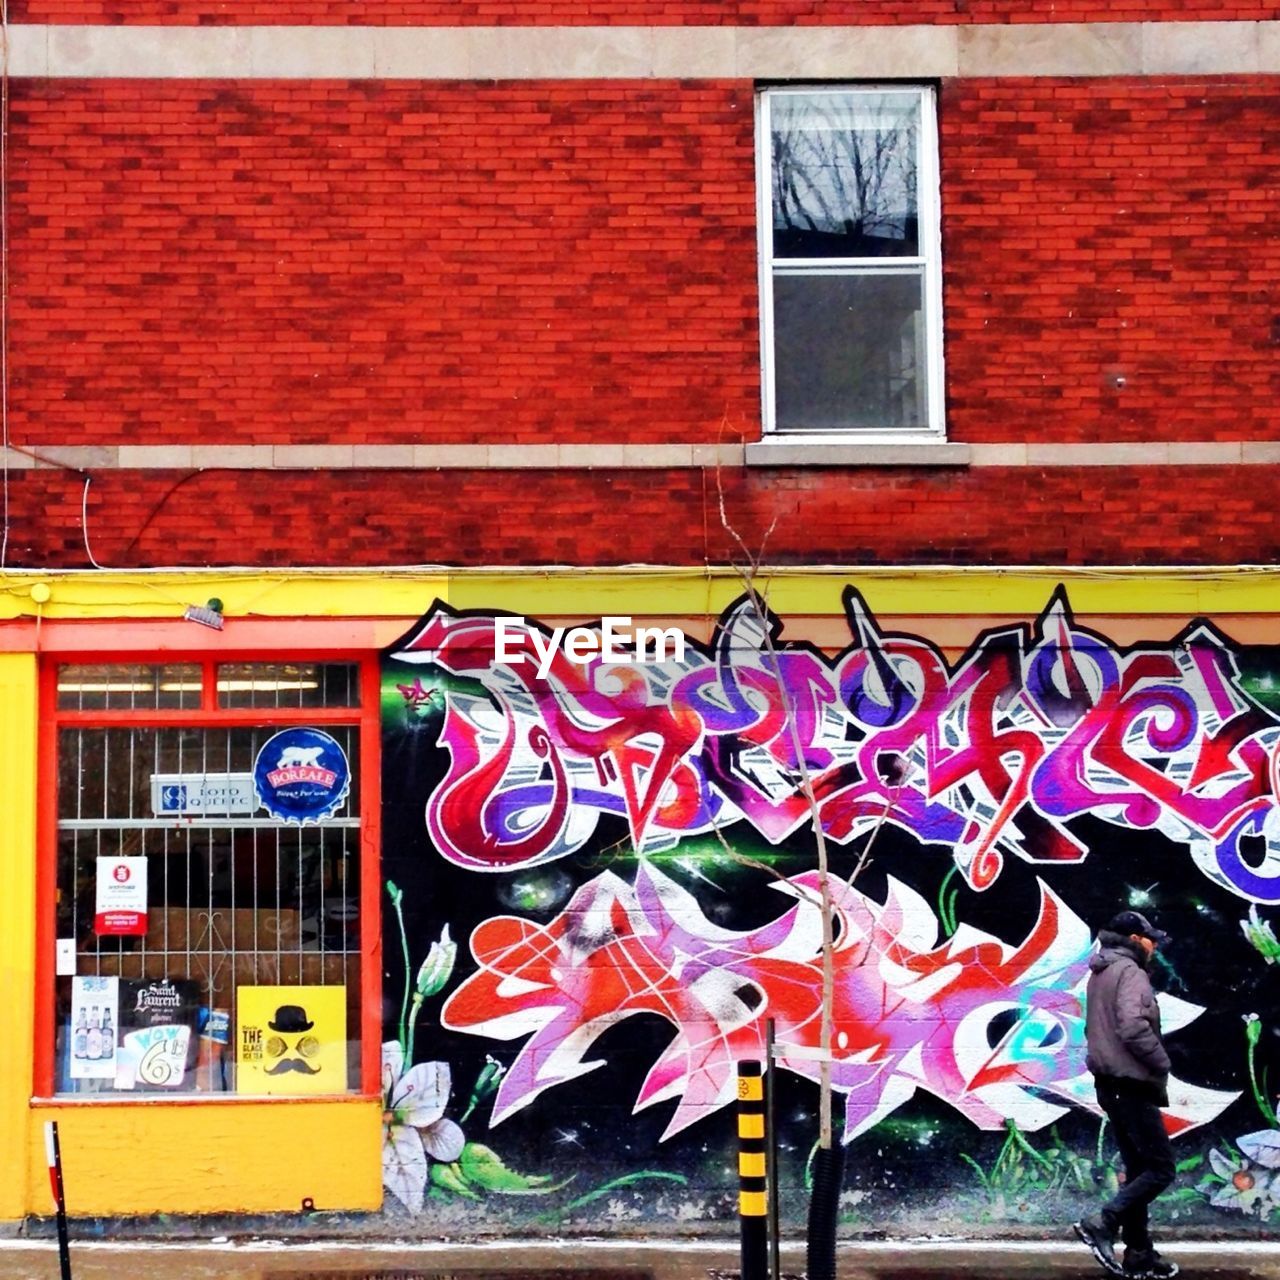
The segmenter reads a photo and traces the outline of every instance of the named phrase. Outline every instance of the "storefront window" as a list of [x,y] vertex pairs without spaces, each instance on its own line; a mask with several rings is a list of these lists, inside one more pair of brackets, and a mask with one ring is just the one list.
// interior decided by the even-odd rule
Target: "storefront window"
[[57,685],[57,705],[60,710],[129,710],[198,708],[201,702],[202,676],[200,665],[95,664],[91,665],[65,665],[60,668]]
[[[361,856],[359,683],[357,666],[236,663],[214,667],[64,666],[58,671],[55,1024],[54,1073],[57,1093],[119,1097],[143,1094],[331,1094],[358,1090],[361,1076]],[[148,723],[148,711],[172,709],[168,685],[195,685],[190,722]],[[251,724],[244,707],[270,721]]]
[[298,664],[237,664],[220,664],[217,670],[218,706],[227,708],[246,707],[312,707],[356,705],[359,668],[351,664],[314,663]]

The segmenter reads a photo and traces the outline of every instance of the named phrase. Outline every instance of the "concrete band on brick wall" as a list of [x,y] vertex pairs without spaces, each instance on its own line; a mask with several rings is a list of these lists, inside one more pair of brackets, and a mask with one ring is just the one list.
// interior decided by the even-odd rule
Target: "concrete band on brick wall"
[[333,471],[379,469],[414,470],[621,470],[779,466],[915,467],[1266,466],[1280,464],[1280,442],[1126,442],[1057,444],[855,443],[776,440],[742,445],[675,444],[590,445],[272,445],[42,446],[29,452],[19,449],[0,450],[0,464],[14,470],[57,468],[85,471],[195,469],[276,470],[320,469]]
[[937,26],[683,27],[321,27],[309,26],[195,27],[16,24],[7,28],[9,75],[17,77],[308,79],[361,79],[810,78],[1187,75],[1280,73],[1280,21],[1172,21]]

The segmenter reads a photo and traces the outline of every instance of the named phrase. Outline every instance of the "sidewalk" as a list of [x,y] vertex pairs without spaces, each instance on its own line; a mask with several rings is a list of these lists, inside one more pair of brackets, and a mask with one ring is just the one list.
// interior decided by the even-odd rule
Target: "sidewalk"
[[[713,1271],[737,1271],[737,1250],[724,1242],[548,1240],[537,1244],[526,1240],[423,1244],[314,1242],[95,1241],[78,1243],[72,1240],[73,1280],[305,1280],[463,1280],[550,1279],[548,1272],[573,1273],[585,1280],[706,1280]],[[839,1280],[1018,1280],[1050,1276],[1054,1280],[1098,1280],[1103,1274],[1081,1246],[1065,1240],[1039,1243],[889,1242],[845,1246],[840,1253]],[[1273,1244],[1178,1242],[1167,1249],[1188,1280],[1280,1280],[1280,1241]],[[49,1241],[0,1240],[0,1280],[59,1280],[57,1245]],[[783,1270],[793,1276],[804,1270],[803,1248],[783,1250]]]

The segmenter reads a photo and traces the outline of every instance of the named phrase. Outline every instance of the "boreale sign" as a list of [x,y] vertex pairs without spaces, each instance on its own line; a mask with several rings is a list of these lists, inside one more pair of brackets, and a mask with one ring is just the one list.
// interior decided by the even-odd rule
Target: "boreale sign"
[[144,936],[147,931],[147,858],[141,856],[101,857],[96,858],[95,933],[100,936]]
[[272,817],[300,825],[321,821],[337,812],[346,801],[351,781],[350,767],[342,746],[329,734],[316,728],[298,726],[279,731],[262,745],[255,760],[253,777],[259,801]]

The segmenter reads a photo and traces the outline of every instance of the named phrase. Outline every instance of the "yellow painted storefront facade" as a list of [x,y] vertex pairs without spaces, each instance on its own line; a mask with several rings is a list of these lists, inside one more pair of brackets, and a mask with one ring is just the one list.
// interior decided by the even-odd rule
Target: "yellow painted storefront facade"
[[[705,638],[722,610],[743,592],[743,580],[731,571],[639,569],[622,571],[232,571],[129,573],[10,573],[0,576],[0,885],[0,1207],[0,1221],[53,1211],[44,1164],[43,1121],[59,1121],[70,1213],[84,1216],[297,1211],[305,1198],[318,1209],[375,1210],[381,1205],[382,1099],[366,1094],[333,1099],[58,1100],[36,1096],[37,923],[41,909],[38,869],[41,783],[40,670],[64,653],[131,654],[138,662],[170,652],[254,652],[278,659],[288,652],[288,623],[327,622],[324,643],[366,658],[394,640],[437,599],[456,610],[499,610],[546,620],[625,616],[672,621]],[[974,632],[974,619],[1035,618],[1058,585],[1065,583],[1078,618],[1106,617],[1111,635],[1130,641],[1153,631],[1166,636],[1200,615],[1252,643],[1277,643],[1280,570],[1124,571],[833,569],[770,572],[757,582],[772,610],[822,645],[848,643],[841,591],[855,585],[879,617],[923,619],[942,645],[960,647]],[[185,607],[220,599],[226,628],[217,633],[181,620]]]

